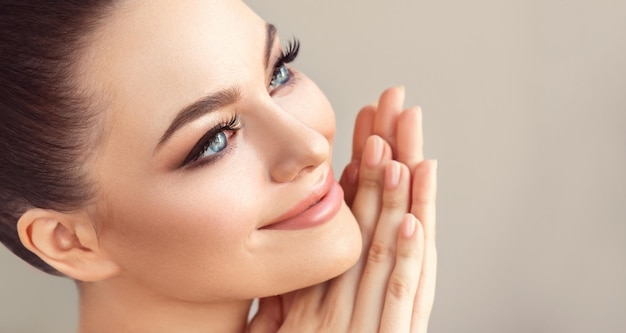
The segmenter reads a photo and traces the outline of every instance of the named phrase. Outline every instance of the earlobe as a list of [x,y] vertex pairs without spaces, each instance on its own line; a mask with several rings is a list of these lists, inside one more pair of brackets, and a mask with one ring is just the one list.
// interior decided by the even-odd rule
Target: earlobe
[[76,280],[85,281],[99,281],[117,275],[120,269],[118,265],[113,261],[109,257],[100,246],[95,228],[85,213],[67,213],[34,208],[28,210],[22,215],[17,224],[19,237],[23,245],[32,252],[39,256],[45,262],[63,274]]

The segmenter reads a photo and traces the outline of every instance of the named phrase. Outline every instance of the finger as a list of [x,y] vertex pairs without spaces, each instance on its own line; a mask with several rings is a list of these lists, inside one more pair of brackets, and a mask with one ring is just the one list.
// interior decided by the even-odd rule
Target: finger
[[389,279],[380,326],[380,332],[408,332],[411,326],[413,305],[416,294],[421,273],[424,245],[424,234],[420,223],[411,214],[407,214],[403,220],[402,225],[398,234],[396,261],[391,275]]
[[370,241],[375,229],[377,220],[381,212],[384,181],[384,172],[385,164],[391,160],[391,150],[388,144],[378,136],[373,135],[368,138],[359,171],[359,175],[358,186],[352,210],[355,217],[360,226],[366,245]]
[[251,321],[248,326],[247,333],[276,333],[282,324],[283,318],[283,311],[280,296],[261,298],[259,301],[259,309]]
[[386,90],[382,93],[379,100],[378,109],[376,110],[373,128],[374,134],[378,135],[388,142],[392,148],[393,158],[396,159],[397,153],[396,130],[398,117],[402,111],[405,97],[405,92],[404,87],[394,87]]
[[354,160],[345,167],[340,179],[338,183],[342,186],[344,193],[344,200],[350,208],[352,206],[357,189],[359,169],[360,165],[360,161]]
[[377,108],[376,104],[370,104],[361,109],[357,116],[355,123],[355,126],[353,134],[352,161],[360,161],[362,157],[363,152],[367,138],[373,134],[373,125],[375,116],[376,108]]
[[412,172],[419,163],[423,161],[424,157],[423,148],[422,112],[418,106],[417,107],[408,109],[401,113],[398,118],[397,129],[397,160],[400,162],[406,164]]
[[[366,141],[362,162],[360,166],[357,191],[351,209],[361,229],[364,249],[368,248],[381,210],[384,178],[384,166],[391,158],[391,149],[379,136],[372,136]],[[363,252],[356,264],[345,273],[333,280],[329,288],[327,302],[343,309],[349,309],[352,314],[358,286],[364,265]]]
[[411,211],[424,226],[426,241],[430,240],[434,241],[435,235],[435,228],[436,216],[435,216],[437,184],[437,160],[426,160],[416,166],[413,176]]
[[382,209],[368,253],[367,259],[359,287],[355,307],[353,332],[363,332],[379,326],[388,280],[394,265],[398,230],[405,214],[409,208],[410,172],[406,166],[396,161],[390,161],[386,166]]
[[437,181],[437,161],[427,160],[418,165],[414,173],[413,185],[412,204],[411,210],[421,223],[424,231],[424,261],[418,289],[413,309],[414,310],[411,331],[413,333],[426,333],[431,312],[435,294],[437,263],[437,253],[435,240],[436,228],[436,203]]

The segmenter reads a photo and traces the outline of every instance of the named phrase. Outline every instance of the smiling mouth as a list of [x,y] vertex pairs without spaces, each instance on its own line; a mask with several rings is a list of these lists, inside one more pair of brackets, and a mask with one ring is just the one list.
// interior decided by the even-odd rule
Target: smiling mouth
[[315,190],[307,197],[295,205],[291,209],[271,223],[260,228],[260,230],[295,230],[312,228],[325,223],[334,217],[338,212],[343,202],[343,191],[334,178],[333,178],[332,171],[328,173],[323,185]]

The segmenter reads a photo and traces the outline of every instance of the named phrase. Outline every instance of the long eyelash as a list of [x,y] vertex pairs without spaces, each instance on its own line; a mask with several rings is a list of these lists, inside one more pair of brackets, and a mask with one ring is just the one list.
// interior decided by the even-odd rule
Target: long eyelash
[[297,38],[293,37],[288,43],[286,47],[283,51],[279,59],[278,63],[280,64],[284,64],[292,62],[297,58],[300,48],[300,42]]
[[[297,58],[300,48],[300,43],[298,39],[294,37],[288,43],[275,63],[274,68],[272,75],[277,75],[283,65],[293,62]],[[294,78],[289,81],[296,80]]]
[[[200,159],[200,155],[206,150],[209,143],[211,139],[220,132],[227,131],[236,131],[241,129],[241,122],[238,114],[234,114],[228,121],[222,122],[218,124],[209,130],[196,144],[192,149],[188,156],[184,159],[183,166],[187,166],[189,164],[197,161]],[[218,153],[212,158],[208,158],[203,164],[214,162],[218,158],[223,154]]]
[[289,41],[287,45],[282,52],[280,56],[276,61],[274,66],[274,70],[273,74],[276,74],[280,67],[285,64],[293,62],[297,58],[300,48],[300,41],[296,38],[294,38]]

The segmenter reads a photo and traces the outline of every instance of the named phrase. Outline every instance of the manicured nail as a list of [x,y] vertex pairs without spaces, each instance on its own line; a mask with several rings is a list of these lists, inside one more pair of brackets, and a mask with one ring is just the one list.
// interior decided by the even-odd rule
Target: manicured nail
[[374,167],[378,165],[382,161],[383,155],[383,144],[382,139],[376,136],[374,136],[368,139],[367,149],[366,153],[364,157],[365,161],[370,167]]
[[404,216],[404,219],[402,225],[402,232],[404,237],[407,238],[411,238],[413,235],[415,231],[416,227],[416,220],[412,215],[408,214]]
[[423,114],[422,110],[420,106],[415,106],[414,108],[416,111],[417,116],[420,121],[423,119]]
[[400,180],[400,175],[401,171],[399,162],[393,161],[387,165],[385,171],[385,182],[387,189],[391,190],[395,189],[398,185]]

